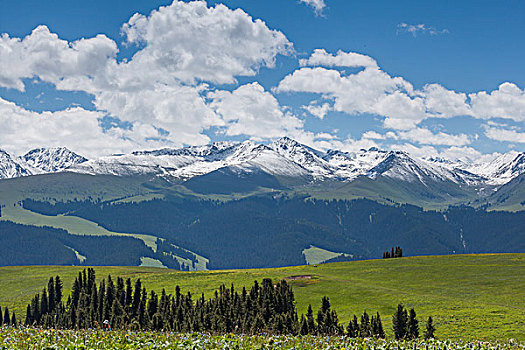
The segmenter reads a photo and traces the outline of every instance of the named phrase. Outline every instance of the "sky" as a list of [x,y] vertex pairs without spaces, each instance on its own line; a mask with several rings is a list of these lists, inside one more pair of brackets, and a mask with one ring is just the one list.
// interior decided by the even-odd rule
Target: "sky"
[[373,147],[406,151],[417,157],[438,157],[467,160],[489,159],[508,151],[523,151],[525,140],[525,3],[521,0],[495,1],[427,1],[281,0],[163,1],[141,0],[89,1],[53,0],[0,1],[0,148],[19,156],[32,148],[65,146],[82,155],[94,157],[137,150],[205,144],[221,140],[269,142],[285,135],[320,150],[335,149],[351,151]]

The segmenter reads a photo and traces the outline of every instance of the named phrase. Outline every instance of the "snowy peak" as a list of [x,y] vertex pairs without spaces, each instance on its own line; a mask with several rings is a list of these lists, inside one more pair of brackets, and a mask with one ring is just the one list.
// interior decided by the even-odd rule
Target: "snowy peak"
[[4,179],[32,175],[31,171],[22,165],[8,153],[0,149],[0,179]]
[[471,172],[487,178],[489,183],[496,185],[501,185],[510,181],[520,175],[525,173],[525,153],[511,152],[508,153],[496,158],[490,162],[483,164],[475,164],[467,169],[467,170]]
[[426,184],[443,181],[469,186],[502,185],[525,173],[525,153],[512,152],[498,157],[490,162],[475,164],[438,158],[417,159],[404,152],[380,150],[376,148],[364,149],[354,152],[345,152],[338,150],[319,151],[287,137],[283,137],[269,144],[246,141],[238,143],[232,142],[216,142],[208,145],[186,147],[178,149],[170,148],[133,152],[129,154],[115,155],[89,160],[65,148],[42,148],[33,150],[21,157],[14,157],[0,150],[0,178],[6,178],[64,171],[70,171],[95,175],[100,174],[122,176],[147,174],[184,180],[210,173],[221,168],[232,167],[245,172],[261,170],[269,174],[301,178],[316,181],[329,179],[340,181],[351,181],[360,176],[366,176],[370,178],[386,177],[409,182],[417,181]]
[[276,152],[276,153],[310,171],[315,178],[329,176],[332,172],[330,165],[323,159],[324,153],[320,152],[287,137],[283,137],[269,145],[269,147]]
[[50,173],[62,171],[71,167],[88,161],[86,158],[75,153],[64,147],[60,147],[56,148],[39,148],[30,151],[20,158],[30,167],[44,173]]

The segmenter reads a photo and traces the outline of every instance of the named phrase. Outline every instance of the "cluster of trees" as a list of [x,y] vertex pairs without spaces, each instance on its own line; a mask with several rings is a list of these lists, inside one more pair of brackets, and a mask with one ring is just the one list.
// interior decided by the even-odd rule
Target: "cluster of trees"
[[[255,334],[262,332],[281,334],[347,335],[351,337],[375,337],[384,338],[385,334],[379,313],[371,317],[364,311],[359,323],[355,315],[346,328],[339,322],[337,312],[333,310],[327,297],[322,298],[321,305],[316,316],[310,304],[306,314],[299,317],[296,310],[294,293],[285,280],[275,283],[270,279],[264,279],[260,285],[256,280],[249,291],[245,287],[239,292],[232,285],[229,289],[222,285],[209,300],[203,294],[195,299],[191,293],[182,294],[180,288],[176,286],[174,295],[168,294],[163,289],[159,296],[153,291],[148,293],[138,278],[133,284],[130,278],[125,280],[118,276],[116,284],[110,276],[97,285],[95,281],[95,272],[92,268],[82,271],[75,280],[70,295],[64,304],[62,282],[59,277],[50,278],[47,287],[40,293],[35,296],[27,307],[25,325],[74,329],[98,327],[107,319],[113,328],[122,329],[134,329],[167,330],[179,332],[199,332]],[[403,316],[408,319],[405,311],[402,307],[400,315],[394,315],[395,327],[401,327],[405,332],[395,338],[418,337],[418,332],[414,333],[412,323],[403,320]]]
[[400,258],[403,256],[403,252],[401,247],[397,246],[394,248],[393,246],[390,251],[388,251],[384,252],[382,257],[383,259],[392,258]]
[[[408,313],[402,304],[399,304],[396,311],[393,316],[393,328],[394,334],[396,339],[407,339],[405,340],[416,339],[420,337],[419,329],[419,322],[416,317],[416,313],[413,307]],[[434,338],[435,327],[433,323],[432,317],[429,317],[426,324],[426,328],[423,336],[427,339]]]
[[347,329],[347,335],[351,337],[359,337],[363,338],[370,337],[385,338],[385,333],[383,328],[381,319],[379,313],[378,313],[370,318],[365,310],[361,317],[361,321],[359,325],[357,315],[354,315],[353,320],[348,324]]
[[[36,295],[27,307],[26,324],[39,326],[59,328],[92,328],[108,319],[113,328],[122,328],[164,330],[182,332],[205,331],[221,333],[232,332],[250,334],[264,331],[274,333],[296,334],[300,331],[293,292],[290,286],[284,280],[274,284],[271,279],[263,279],[261,286],[256,281],[249,291],[244,287],[240,293],[234,289],[233,285],[229,288],[221,286],[212,299],[205,299],[203,294],[195,299],[191,293],[183,294],[177,285],[175,295],[167,295],[164,289],[159,296],[153,291],[148,293],[138,278],[133,285],[131,279],[124,280],[118,277],[115,283],[110,275],[97,286],[93,268],[81,272],[74,282],[71,294],[64,305],[62,298],[62,286],[59,277],[50,279],[47,287],[41,293]],[[307,334],[337,334],[340,328],[336,312],[331,310],[329,302],[326,297],[315,321],[309,325]],[[301,323],[307,322],[303,315]],[[311,323],[311,315],[307,318]]]
[[5,325],[15,326],[16,327],[18,325],[15,313],[13,312],[11,317],[7,306],[2,313],[2,307],[0,307],[0,326]]

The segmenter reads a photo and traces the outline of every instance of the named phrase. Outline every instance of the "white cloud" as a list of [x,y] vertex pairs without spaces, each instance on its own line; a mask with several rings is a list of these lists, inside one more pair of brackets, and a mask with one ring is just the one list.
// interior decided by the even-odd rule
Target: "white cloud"
[[403,22],[403,23],[398,24],[397,29],[397,33],[410,33],[415,37],[419,34],[429,34],[433,36],[436,35],[449,33],[450,32],[446,29],[439,30],[434,27],[423,24],[408,24]]
[[517,143],[525,143],[525,133],[514,130],[501,128],[497,127],[491,127],[485,126],[485,135],[489,138],[498,141]]
[[390,131],[384,134],[381,134],[375,131],[370,130],[362,134],[362,138],[377,140],[395,139],[397,141],[398,137],[394,132]]
[[288,112],[284,112],[275,97],[264,89],[259,83],[252,83],[241,86],[232,92],[226,91],[218,91],[210,92],[208,96],[212,101],[210,105],[222,118],[224,121],[225,134],[230,136],[245,135],[252,137],[268,139],[288,135],[292,133],[296,133],[303,127],[303,122]]
[[339,50],[336,55],[329,54],[323,49],[315,49],[311,56],[307,59],[300,59],[298,63],[302,66],[320,66],[331,67],[335,66],[340,67],[377,67],[377,62],[369,56],[353,52],[344,52]]
[[[211,89],[203,81],[218,84],[236,83],[237,76],[255,76],[261,67],[273,68],[277,54],[288,54],[293,50],[292,45],[281,32],[270,29],[262,20],[254,19],[240,9],[232,10],[221,4],[208,8],[205,1],[186,2],[175,0],[171,5],[159,8],[147,16],[136,14],[121,28],[129,45],[137,44],[139,49],[130,60],[116,61],[118,50],[115,42],[103,35],[73,42],[62,40],[45,26],[40,26],[23,39],[11,38],[5,34],[0,39],[0,86],[24,90],[23,79],[34,77],[56,85],[57,89],[86,91],[94,96],[94,104],[101,115],[107,114],[133,124],[132,130],[126,132],[126,138],[142,140],[145,132],[157,133],[159,127],[169,132],[162,136],[169,145],[202,144],[211,141],[204,131],[215,126],[221,127],[228,123],[209,106],[206,95]],[[73,135],[81,125],[63,123]],[[283,117],[290,123],[298,122],[294,117]],[[63,137],[63,144],[67,145],[74,140]],[[152,146],[158,136],[152,136]],[[36,118],[36,114],[27,114]]]
[[369,67],[355,74],[345,75],[338,71],[319,67],[313,68],[305,67],[297,70],[283,79],[276,90],[278,92],[305,92],[321,94],[325,99],[333,101],[333,110],[353,114],[377,114],[386,117],[384,126],[397,129],[408,129],[413,127],[425,118],[425,108],[423,98],[414,95],[414,90],[411,84],[399,77],[392,77],[379,69]]
[[323,119],[326,115],[328,112],[332,110],[332,107],[327,103],[321,104],[323,105],[317,105],[314,100],[309,105],[305,106],[302,106],[303,109],[307,111],[314,116],[318,117],[319,119]]
[[469,95],[473,112],[476,117],[485,119],[494,118],[505,118],[521,122],[525,121],[525,89],[521,89],[512,83],[507,82],[500,85],[498,89],[488,93],[484,91],[470,94]]
[[433,133],[429,130],[425,128],[418,128],[420,127],[405,131],[398,132],[398,138],[426,145],[436,145],[459,146],[464,146],[469,144],[472,142],[470,136],[465,134],[459,134],[455,135],[449,134],[443,132]]
[[324,0],[300,0],[298,1],[312,7],[317,15],[320,15],[325,7],[326,7]]
[[175,0],[172,4],[153,11],[148,17],[137,13],[121,28],[129,43],[146,45],[133,58],[133,66],[137,65],[154,69],[159,75],[189,83],[199,80],[222,84],[235,83],[235,76],[254,76],[260,66],[273,67],[277,54],[288,54],[291,49],[291,44],[282,32],[270,30],[262,20],[254,20],[241,9],[232,10],[221,4],[208,8],[205,1],[184,2]]
[[118,51],[115,42],[103,35],[98,35],[94,38],[82,39],[70,43],[64,40],[60,39],[45,26],[39,26],[23,39],[11,38],[5,33],[0,38],[0,86],[17,89],[23,92],[24,86],[22,79],[37,77],[43,80],[71,90],[86,90],[86,85],[90,85],[89,80],[104,74],[110,60],[114,59]]
[[[333,110],[350,114],[368,114],[382,116],[384,127],[399,130],[411,130],[416,128],[421,121],[430,118],[450,118],[460,116],[469,116],[480,119],[505,118],[520,122],[525,121],[525,91],[514,84],[506,82],[500,85],[498,89],[489,93],[483,91],[470,94],[449,90],[438,84],[428,84],[416,91],[411,84],[401,77],[393,77],[382,71],[379,67],[369,66],[356,73],[346,74],[334,69],[319,67],[302,67],[282,79],[275,92],[302,92],[320,94],[322,99],[315,104],[321,105],[325,101],[333,104]],[[303,60],[301,64],[317,63],[329,66],[334,65],[345,56],[340,52],[335,56],[328,54],[323,50],[316,50],[308,60]],[[443,137],[432,137],[440,144],[447,144]],[[465,136],[453,140],[466,145]]]
[[[112,128],[104,133],[99,124],[99,119],[103,116],[100,112],[88,111],[78,107],[56,112],[46,112],[38,113],[26,110],[10,102],[0,98],[0,140],[2,140],[1,148],[16,154],[22,154],[30,149],[40,147],[53,147],[66,146],[79,153],[86,156],[96,156],[105,155],[117,152],[126,152],[145,144],[145,138],[159,136],[157,131],[153,129],[146,130],[143,126],[137,125],[134,131]],[[139,134],[141,138],[136,138]]]
[[449,90],[438,84],[428,84],[423,87],[421,93],[428,113],[436,117],[443,118],[450,118],[455,116],[468,115],[472,116],[473,114],[470,106],[467,102],[467,95],[464,93],[459,93]]

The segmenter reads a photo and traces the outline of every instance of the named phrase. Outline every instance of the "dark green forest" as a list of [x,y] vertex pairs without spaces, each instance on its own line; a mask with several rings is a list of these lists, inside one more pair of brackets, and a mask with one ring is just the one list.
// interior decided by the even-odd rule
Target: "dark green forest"
[[[163,252],[172,252],[175,248],[166,246],[155,253],[140,240],[130,237],[102,236],[88,236],[72,235],[64,230],[47,227],[40,227],[17,224],[5,221],[0,221],[0,246],[2,250],[0,257],[0,266],[30,265],[75,265],[98,266],[137,266],[141,264],[140,257],[149,257],[161,260],[166,266],[176,269],[182,269],[179,263],[170,256],[166,256]],[[78,259],[74,250],[87,259],[82,262]]]
[[[253,196],[243,199],[225,202],[179,198],[158,199],[136,203],[122,203],[79,201],[49,203],[44,201],[24,200],[24,208],[48,215],[66,214],[78,216],[95,222],[111,231],[154,235],[166,241],[159,242],[160,252],[156,257],[169,267],[180,268],[169,253],[194,260],[194,255],[174,246],[182,247],[210,259],[209,269],[287,266],[305,264],[305,258],[302,251],[311,245],[336,252],[351,254],[354,259],[379,258],[393,246],[403,246],[403,256],[439,254],[520,252],[525,251],[525,212],[490,212],[469,207],[451,207],[443,211],[426,211],[413,205],[385,205],[369,200],[316,200],[305,197],[291,197]],[[349,260],[349,256],[333,258],[333,261]]]

